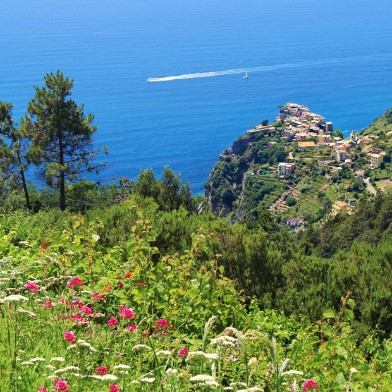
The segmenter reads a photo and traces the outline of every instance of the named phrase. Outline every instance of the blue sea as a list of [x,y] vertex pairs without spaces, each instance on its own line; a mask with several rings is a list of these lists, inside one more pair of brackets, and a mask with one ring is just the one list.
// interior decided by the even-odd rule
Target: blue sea
[[[392,105],[392,5],[389,0],[174,0],[54,0],[3,0],[0,16],[0,100],[14,102],[14,119],[19,121],[34,93],[33,85],[43,85],[43,76],[58,69],[74,79],[73,100],[85,104],[85,113],[94,113],[97,130],[95,140],[96,145],[107,145],[110,153],[104,159],[110,164],[99,179],[111,182],[123,176],[135,179],[142,168],[153,168],[158,176],[167,164],[190,183],[194,193],[201,193],[209,174],[221,151],[232,145],[234,140],[263,119],[273,121],[277,114],[277,106],[290,101],[300,103],[321,114],[344,132],[363,129]],[[147,78],[166,78],[159,82],[149,83]],[[246,80],[242,77],[246,71],[249,76]]]

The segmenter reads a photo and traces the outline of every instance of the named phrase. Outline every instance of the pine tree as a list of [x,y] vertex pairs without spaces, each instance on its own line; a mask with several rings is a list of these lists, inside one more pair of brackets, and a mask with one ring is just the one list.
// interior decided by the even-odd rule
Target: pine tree
[[60,195],[59,205],[62,211],[66,206],[66,190],[68,184],[78,179],[80,175],[89,172],[98,171],[101,166],[93,161],[99,150],[93,147],[92,137],[97,128],[91,124],[94,118],[92,114],[84,115],[84,105],[78,106],[70,97],[74,82],[58,70],[55,74],[51,73],[44,77],[45,87],[35,87],[35,95],[28,105],[28,111],[23,122],[29,136],[31,143],[28,155],[34,164],[38,166],[41,179],[49,186],[58,190]]

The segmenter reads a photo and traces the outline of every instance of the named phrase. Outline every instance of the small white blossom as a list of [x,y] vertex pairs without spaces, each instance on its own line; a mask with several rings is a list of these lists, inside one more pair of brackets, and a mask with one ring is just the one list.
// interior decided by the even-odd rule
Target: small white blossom
[[155,378],[153,377],[150,378],[144,377],[139,379],[141,383],[142,382],[149,383],[153,383],[155,380]]
[[224,335],[211,340],[210,344],[213,345],[229,346],[234,347],[237,342],[237,339],[230,336],[228,336]]
[[63,362],[66,360],[62,357],[54,357],[50,359],[50,362]]
[[17,311],[17,313],[25,315],[31,318],[35,318],[36,317],[36,313],[35,315],[34,313],[24,309],[20,308]]
[[189,381],[194,382],[204,382],[204,383],[208,381],[215,381],[214,377],[213,377],[209,375],[204,375],[200,374],[202,375],[197,375],[190,378]]
[[41,357],[37,357],[35,358],[31,358],[30,361],[33,362],[45,362],[46,360],[46,359]]
[[172,355],[171,351],[167,350],[159,350],[161,351],[157,351],[156,354],[158,356],[170,356]]
[[34,365],[34,362],[29,361],[25,361],[20,363],[22,364],[20,365],[25,365],[23,366],[28,365]]
[[15,302],[24,301],[28,301],[28,298],[24,296],[17,294],[12,294],[14,295],[10,295],[2,299],[1,302]]
[[52,371],[56,369],[54,366],[50,365],[45,365],[45,368]]
[[128,365],[122,364],[118,364],[120,365],[116,365],[112,368],[116,370],[117,369],[128,369],[132,368]]
[[81,370],[78,367],[74,366],[67,366],[69,367],[62,368],[55,371],[54,374],[58,374],[65,373],[71,371],[76,371]]
[[105,381],[109,380],[110,381],[116,381],[118,379],[117,376],[109,374],[104,374],[106,375],[92,375],[89,377],[100,380]]
[[132,349],[132,351],[138,351],[143,349],[147,350],[151,350],[151,347],[148,346],[144,344],[137,344],[139,345],[135,345]]

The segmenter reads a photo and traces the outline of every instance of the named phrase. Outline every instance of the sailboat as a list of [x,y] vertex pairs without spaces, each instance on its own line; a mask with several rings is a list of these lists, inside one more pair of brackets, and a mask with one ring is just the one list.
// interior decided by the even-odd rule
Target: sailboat
[[247,72],[244,73],[246,74],[242,77],[244,78],[248,78],[249,77]]

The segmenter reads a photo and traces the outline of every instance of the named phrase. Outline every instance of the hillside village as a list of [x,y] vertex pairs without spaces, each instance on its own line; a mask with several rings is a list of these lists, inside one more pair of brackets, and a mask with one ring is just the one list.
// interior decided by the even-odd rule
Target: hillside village
[[[224,215],[232,214],[234,220],[240,220],[250,211],[254,211],[258,208],[265,208],[283,223],[297,230],[304,227],[307,222],[328,219],[340,213],[351,214],[358,200],[363,194],[374,195],[379,191],[392,191],[392,168],[391,164],[392,130],[381,126],[377,132],[352,132],[346,139],[340,130],[334,130],[333,123],[303,105],[290,102],[279,108],[279,112],[273,124],[269,125],[266,120],[249,130],[234,143],[232,147],[221,153],[220,160],[210,175],[210,180],[206,185],[206,193],[214,212]],[[226,178],[214,183],[218,173]],[[310,212],[306,210],[304,203],[305,199]]]

